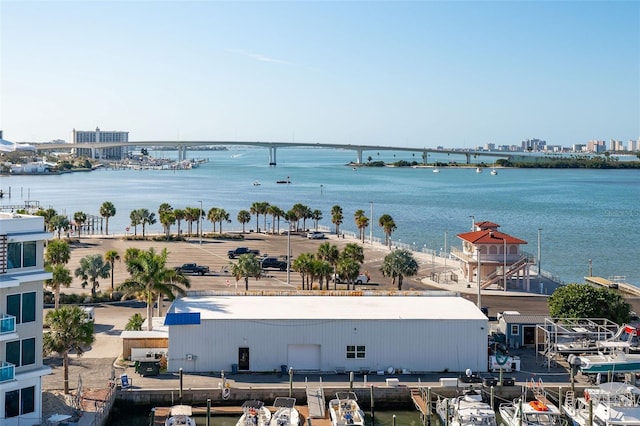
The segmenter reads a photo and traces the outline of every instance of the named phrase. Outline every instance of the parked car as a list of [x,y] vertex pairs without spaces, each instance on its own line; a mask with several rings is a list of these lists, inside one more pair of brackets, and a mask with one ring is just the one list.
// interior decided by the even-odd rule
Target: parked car
[[325,234],[322,232],[316,231],[312,231],[307,233],[307,238],[310,239],[323,239],[325,238]]
[[[353,282],[357,284],[364,284],[369,283],[370,279],[367,275],[363,274],[359,274]],[[342,279],[339,275],[335,274],[333,276],[333,280],[337,283],[345,283],[348,281],[346,280]]]
[[175,267],[175,270],[184,274],[195,274],[204,275],[209,273],[209,266],[199,265],[195,263],[185,263],[185,264]]
[[261,262],[261,268],[264,269],[272,268],[277,269],[281,271],[286,271],[287,267],[287,262],[284,260],[279,259],[275,257],[265,257]]
[[234,259],[239,256],[245,254],[252,254],[257,256],[261,255],[260,254],[259,250],[256,250],[250,249],[246,247],[238,247],[237,249],[231,250],[228,251],[228,255],[229,259]]

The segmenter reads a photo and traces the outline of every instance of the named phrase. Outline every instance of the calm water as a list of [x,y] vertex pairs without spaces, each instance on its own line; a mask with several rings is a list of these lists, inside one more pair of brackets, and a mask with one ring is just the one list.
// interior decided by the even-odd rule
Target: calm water
[[[202,199],[205,211],[212,207],[226,208],[234,222],[224,229],[241,228],[235,220],[238,210],[249,208],[254,201],[267,201],[286,210],[298,202],[323,211],[322,225],[330,226],[330,208],[336,204],[342,205],[344,215],[343,229],[356,230],[352,217],[355,209],[363,209],[369,217],[373,201],[373,224],[385,212],[393,217],[398,228],[391,238],[414,247],[440,250],[446,246],[462,246],[455,235],[470,230],[472,214],[478,220],[488,220],[501,224],[501,230],[528,242],[524,250],[536,255],[540,227],[542,267],[567,282],[581,282],[588,271],[589,259],[593,259],[593,274],[601,276],[625,275],[629,282],[640,286],[640,269],[636,267],[640,242],[640,170],[503,169],[494,177],[487,171],[477,174],[474,169],[442,169],[439,174],[423,168],[361,168],[356,171],[344,164],[356,158],[353,151],[318,149],[279,149],[277,155],[278,167],[269,167],[267,149],[238,148],[227,151],[190,152],[190,158],[205,157],[211,161],[196,169],[180,171],[159,171],[107,170],[51,176],[0,176],[0,188],[6,191],[11,187],[12,197],[0,200],[3,205],[22,204],[27,198],[70,215],[79,210],[96,215],[101,204],[108,199],[115,204],[118,213],[110,221],[110,232],[123,234],[129,223],[129,212],[140,207],[156,212],[160,203],[169,202],[174,208],[197,207]],[[420,160],[419,156],[405,153],[364,153],[380,160]],[[292,185],[279,185],[274,182],[291,177]],[[374,237],[384,237],[381,229],[374,225]],[[150,227],[152,232],[161,232],[160,223]],[[155,156],[175,156],[176,152],[165,152]],[[252,186],[255,180],[262,182],[260,186]],[[255,218],[248,227],[255,228]],[[211,229],[211,224],[207,223],[204,230]],[[462,162],[462,157],[450,158]]]

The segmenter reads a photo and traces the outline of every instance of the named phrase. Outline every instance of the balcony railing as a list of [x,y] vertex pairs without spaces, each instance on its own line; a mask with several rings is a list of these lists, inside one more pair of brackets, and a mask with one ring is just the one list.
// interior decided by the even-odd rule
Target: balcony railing
[[16,320],[15,316],[10,315],[6,314],[2,314],[0,317],[0,335],[2,334],[11,333],[15,332],[16,328],[15,326]]
[[0,365],[0,383],[9,381],[14,380],[15,374],[15,365],[4,361]]

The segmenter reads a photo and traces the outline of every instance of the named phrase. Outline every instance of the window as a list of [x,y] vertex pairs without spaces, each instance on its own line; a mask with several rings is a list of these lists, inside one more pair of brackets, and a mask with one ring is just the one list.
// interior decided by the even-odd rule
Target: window
[[366,350],[365,351],[365,346],[361,346],[349,345],[346,348],[346,358],[349,359],[364,359]]
[[7,314],[12,315],[16,317],[16,324],[34,322],[36,319],[36,292],[31,292],[27,293],[7,295]]
[[36,241],[27,241],[29,242],[10,243],[8,244],[7,253],[7,269],[11,269],[36,266]]
[[36,351],[35,350],[35,338],[6,342],[6,361],[18,367],[22,366],[35,364]]
[[30,338],[22,341],[22,345],[21,364],[22,366],[35,364],[35,338]]
[[35,412],[35,387],[32,386],[18,390],[9,391],[5,393],[5,418],[17,417],[17,416]]
[[36,292],[26,293],[22,294],[22,323],[34,322],[36,319]]
[[511,325],[511,335],[519,335],[519,326],[517,325]]
[[20,390],[15,390],[11,391],[5,393],[5,418],[15,417],[19,416],[19,402]]

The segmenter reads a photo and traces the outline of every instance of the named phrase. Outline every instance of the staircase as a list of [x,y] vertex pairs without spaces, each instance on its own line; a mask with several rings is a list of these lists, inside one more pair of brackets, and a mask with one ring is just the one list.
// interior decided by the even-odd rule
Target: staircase
[[495,271],[491,274],[487,276],[481,284],[481,289],[485,289],[498,282],[504,279],[506,274],[506,278],[508,278],[512,275],[517,272],[530,263],[529,257],[525,255],[509,266],[509,268],[504,275],[500,274]]

